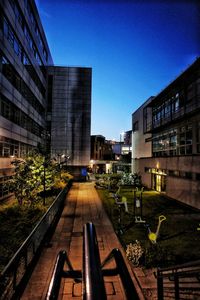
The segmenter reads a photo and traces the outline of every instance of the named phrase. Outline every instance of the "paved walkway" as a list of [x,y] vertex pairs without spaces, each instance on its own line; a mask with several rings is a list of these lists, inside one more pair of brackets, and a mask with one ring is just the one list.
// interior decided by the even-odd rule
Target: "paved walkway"
[[[63,212],[49,246],[43,249],[40,258],[21,299],[24,300],[36,300],[45,299],[57,254],[61,250],[66,250],[74,269],[77,270],[82,270],[82,238],[83,225],[88,222],[91,222],[95,225],[100,253],[101,261],[108,255],[113,248],[118,248],[122,250],[122,248],[115,234],[112,226],[103,208],[95,188],[93,182],[88,182],[84,183],[74,183],[68,194]],[[155,299],[150,292],[148,297],[143,297],[140,287],[144,288],[145,291],[149,291],[151,287],[155,289],[155,282],[150,274],[149,281],[141,269],[136,269],[137,279],[128,264],[129,269],[141,299]],[[59,300],[70,299],[82,299],[81,294],[81,283],[75,283],[69,279],[63,279],[61,284]],[[114,277],[105,278],[105,284],[108,300],[121,300],[126,299],[124,295],[120,280],[117,275]]]

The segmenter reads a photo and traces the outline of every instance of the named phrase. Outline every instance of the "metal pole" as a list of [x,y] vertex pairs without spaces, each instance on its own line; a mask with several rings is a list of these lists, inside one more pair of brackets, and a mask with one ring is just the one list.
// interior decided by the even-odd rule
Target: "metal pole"
[[45,164],[46,162],[43,163],[44,169],[44,177],[43,188],[44,186],[43,194],[44,192],[43,199],[43,204],[45,207],[46,203],[46,169],[44,168],[46,168]]
[[180,299],[179,294],[179,278],[177,274],[175,274],[174,277],[175,291],[175,299],[178,300]]
[[163,295],[164,297],[163,292],[163,278],[161,273],[158,267],[157,274],[157,292],[158,298],[159,300],[163,300],[164,299]]

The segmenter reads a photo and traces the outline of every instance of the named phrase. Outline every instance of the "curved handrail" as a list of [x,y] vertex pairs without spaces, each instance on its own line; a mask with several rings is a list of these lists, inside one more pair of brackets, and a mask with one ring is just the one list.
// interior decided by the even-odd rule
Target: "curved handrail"
[[[120,278],[123,285],[127,300],[139,300],[138,294],[134,285],[131,277],[125,262],[121,252],[118,248],[114,248],[108,256],[103,262],[102,264],[102,268],[111,260],[114,258],[117,268],[116,273],[120,275]],[[106,274],[106,269],[105,272]]]
[[53,272],[53,273],[50,284],[48,290],[46,298],[46,300],[50,300],[57,299],[59,292],[60,285],[62,276],[62,274],[66,258],[66,252],[64,251],[60,251],[57,257]]

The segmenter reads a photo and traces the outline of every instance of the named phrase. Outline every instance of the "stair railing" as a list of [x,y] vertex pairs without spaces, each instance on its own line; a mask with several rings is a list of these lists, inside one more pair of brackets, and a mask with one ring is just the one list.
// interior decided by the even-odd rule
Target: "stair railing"
[[197,261],[183,264],[174,266],[169,268],[157,268],[157,274],[155,274],[157,278],[157,292],[159,300],[164,300],[166,296],[166,298],[174,299],[178,300],[184,297],[188,297],[192,295],[197,298],[193,299],[200,299],[200,260]]
[[[60,251],[57,258],[52,276],[47,293],[46,300],[56,300],[58,297],[62,276],[64,278],[72,278],[76,281],[82,280],[82,294],[83,300],[107,300],[105,285],[104,284],[104,276],[114,276],[119,275],[123,286],[125,295],[127,300],[139,300],[137,292],[127,267],[124,259],[119,249],[114,248],[101,265],[97,238],[96,233],[95,227],[91,222],[84,224],[83,233],[83,271],[78,271],[74,270],[72,265],[65,251]],[[114,258],[117,267],[110,269],[103,269]],[[64,266],[65,262],[69,270],[67,271],[64,270]]]

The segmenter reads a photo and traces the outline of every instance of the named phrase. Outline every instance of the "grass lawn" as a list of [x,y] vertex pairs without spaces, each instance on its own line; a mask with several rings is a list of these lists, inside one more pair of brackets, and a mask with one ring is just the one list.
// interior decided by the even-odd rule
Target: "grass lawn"
[[[121,196],[126,196],[128,203],[129,213],[122,212],[122,219],[120,227],[118,221],[119,211],[115,202],[115,201],[107,189],[98,189],[98,192],[103,202],[105,208],[110,218],[114,228],[124,248],[130,243],[134,243],[137,239],[143,248],[145,253],[141,259],[140,263],[147,267],[161,267],[193,261],[200,258],[200,233],[197,229],[200,225],[200,212],[175,201],[171,199],[168,199],[154,191],[143,191],[143,219],[147,222],[144,224],[134,224],[128,229],[128,225],[134,220],[133,215],[133,190],[130,188],[121,188]],[[156,232],[159,215],[164,215],[167,219],[161,223],[160,233],[156,244],[152,244],[148,238],[148,232],[147,223],[152,232]],[[136,196],[140,196],[138,192]]]
[[16,200],[9,201],[1,204],[0,207],[0,225],[1,223],[0,230],[0,271],[2,271],[6,265],[21,245],[31,232],[53,201],[54,201],[55,197],[47,197],[46,200],[46,204],[45,208],[42,204],[42,200],[34,205],[30,206],[25,205],[19,206]]

